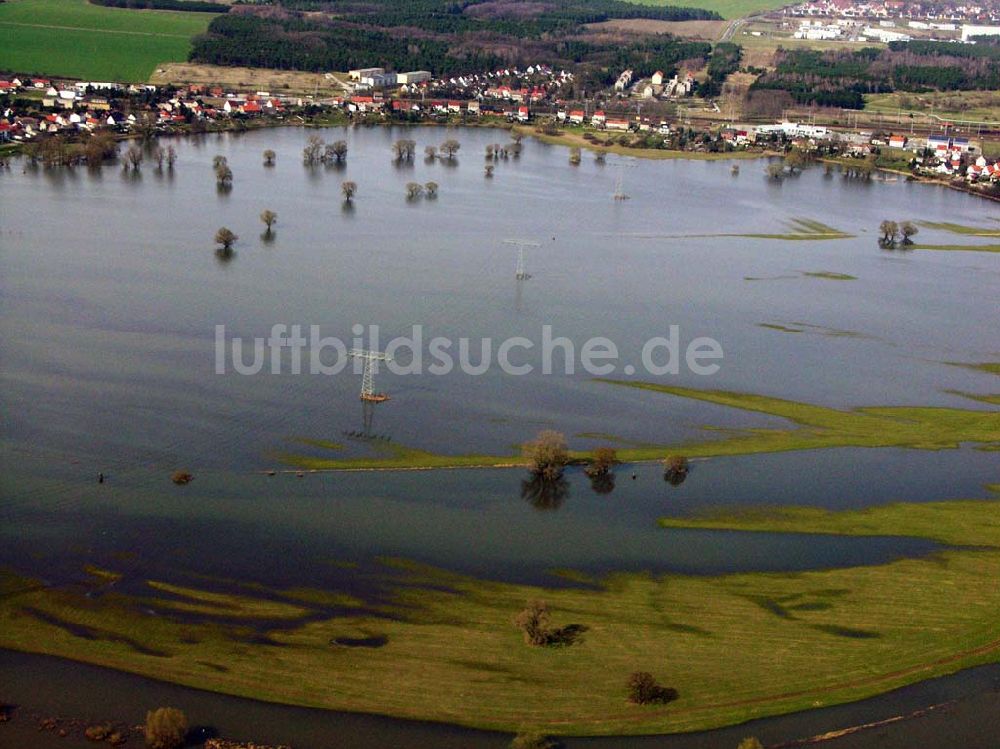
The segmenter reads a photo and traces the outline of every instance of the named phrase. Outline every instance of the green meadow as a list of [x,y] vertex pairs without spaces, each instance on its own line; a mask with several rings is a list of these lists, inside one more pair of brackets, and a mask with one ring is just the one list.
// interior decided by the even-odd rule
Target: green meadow
[[[855,700],[974,665],[1000,660],[1000,585],[1000,501],[974,500],[920,504],[901,504],[847,512],[794,508],[662,521],[668,527],[853,535],[904,535],[932,538],[949,546],[934,555],[867,567],[788,573],[746,573],[711,576],[616,574],[601,578],[573,575],[576,585],[546,588],[478,579],[397,559],[382,559],[383,591],[371,602],[334,590],[278,590],[236,581],[205,580],[205,591],[111,571],[92,576],[89,586],[56,588],[10,573],[0,573],[0,647],[50,654],[207,689],[269,701],[431,720],[510,731],[535,730],[551,734],[635,734],[691,731]],[[532,599],[546,600],[554,626],[580,625],[583,637],[563,647],[530,647],[512,623],[514,616]],[[664,706],[637,706],[625,700],[625,680],[636,670],[647,670],[680,693],[677,701]],[[362,639],[376,646],[349,647]],[[121,582],[108,588],[109,575]]]
[[107,8],[90,4],[84,0],[9,0],[0,4],[0,69],[28,75],[62,76],[87,80],[137,82],[147,81],[157,65],[165,61],[186,61],[193,36],[205,32],[213,14]]
[[782,0],[676,0],[629,0],[638,4],[655,6],[674,5],[704,9],[717,12],[725,19],[734,19],[779,8],[789,3]]
[[[840,409],[741,392],[687,388],[632,380],[598,379],[594,382],[668,395],[786,419],[790,425],[778,428],[724,429],[708,424],[704,425],[706,438],[680,444],[636,445],[605,434],[604,439],[618,448],[618,458],[624,462],[655,461],[672,454],[700,457],[753,454],[827,448],[860,447],[884,447],[934,450],[955,449],[967,442],[984,449],[1000,449],[1000,411],[911,406],[887,406]],[[517,455],[450,455],[433,453],[397,444],[380,446],[368,457],[339,456],[343,446],[329,442],[328,455],[283,454],[282,460],[299,468],[317,470],[413,469],[522,466],[525,462]],[[856,333],[804,326],[794,327],[765,322],[761,326],[785,333],[810,332],[841,337],[857,337]],[[979,371],[993,373],[998,365],[989,363],[965,365]],[[578,449],[570,452],[573,461],[586,462],[590,452]],[[992,404],[989,394],[979,397],[980,402]],[[307,443],[317,448],[322,444],[313,440]]]

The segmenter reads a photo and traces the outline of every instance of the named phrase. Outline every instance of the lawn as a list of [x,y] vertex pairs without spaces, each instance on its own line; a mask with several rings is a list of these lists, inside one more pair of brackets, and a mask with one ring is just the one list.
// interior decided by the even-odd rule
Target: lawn
[[105,81],[142,82],[147,81],[160,62],[186,60],[193,36],[204,32],[213,14],[119,9],[92,5],[83,0],[10,0],[0,4],[0,69],[29,75],[33,74]]
[[734,19],[765,11],[773,10],[791,4],[785,0],[630,0],[639,4],[656,6],[673,5],[705,9],[718,12],[724,19]]
[[[672,526],[854,535],[906,535],[931,538],[954,546],[927,559],[906,559],[879,566],[797,573],[751,573],[710,576],[619,574],[600,579],[579,578],[589,586],[548,589],[477,579],[398,560],[382,560],[384,588],[378,599],[334,611],[342,591],[266,589],[243,582],[213,582],[230,590],[199,590],[124,576],[114,590],[102,576],[92,579],[93,591],[44,587],[18,576],[0,574],[0,647],[53,654],[207,689],[278,702],[441,721],[513,731],[535,729],[554,734],[633,734],[698,730],[863,698],[907,684],[1000,658],[996,621],[1000,614],[1000,502],[975,500],[885,507],[839,513],[800,509],[667,521]],[[525,645],[511,619],[531,598],[547,601],[554,626],[583,625],[583,640],[566,647],[542,648]],[[636,706],[625,701],[625,679],[635,670],[647,670],[680,693],[669,706]],[[338,645],[359,640],[377,643],[369,648]]]

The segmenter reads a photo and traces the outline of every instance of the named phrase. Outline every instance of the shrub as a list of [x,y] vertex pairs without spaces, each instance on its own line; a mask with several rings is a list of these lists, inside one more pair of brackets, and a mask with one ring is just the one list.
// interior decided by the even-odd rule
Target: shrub
[[628,698],[631,702],[642,705],[649,704],[665,704],[677,699],[679,695],[675,689],[660,686],[650,672],[635,672],[629,678],[627,684]]
[[145,727],[145,738],[147,745],[153,749],[176,749],[183,746],[188,729],[187,718],[181,710],[170,707],[162,707],[147,713]]

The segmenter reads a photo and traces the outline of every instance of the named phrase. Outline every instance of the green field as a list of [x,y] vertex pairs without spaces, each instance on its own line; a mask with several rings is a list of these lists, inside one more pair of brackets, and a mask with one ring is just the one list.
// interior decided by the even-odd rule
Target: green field
[[105,81],[145,82],[161,62],[186,60],[193,36],[204,32],[212,18],[212,14],[116,9],[92,5],[83,0],[9,0],[0,4],[0,69],[28,75],[33,74]]
[[744,17],[754,13],[772,10],[791,4],[786,0],[629,0],[640,4],[657,6],[672,5],[705,9],[718,12],[725,19],[734,19]]
[[[274,590],[245,582],[206,581],[207,591],[109,572],[91,573],[91,585],[57,589],[0,571],[0,647],[57,655],[194,686],[271,701],[450,722],[513,731],[532,729],[554,734],[633,734],[697,730],[858,699],[973,665],[1000,660],[1000,585],[1000,501],[977,500],[888,506],[839,513],[799,508],[663,521],[668,526],[852,535],[905,535],[932,538],[950,547],[926,559],[907,559],[877,566],[809,572],[732,574],[716,576],[621,574],[599,579],[571,576],[588,587],[542,588],[477,579],[398,560],[383,560],[386,593],[364,602],[337,590]],[[542,648],[525,645],[511,620],[528,600],[540,598],[548,602],[554,626],[583,625],[582,640],[567,647]],[[635,706],[625,700],[625,679],[635,670],[648,670],[681,696],[668,706]],[[353,648],[335,643],[356,638],[377,638],[382,647]],[[125,583],[139,588],[133,595],[117,592]]]

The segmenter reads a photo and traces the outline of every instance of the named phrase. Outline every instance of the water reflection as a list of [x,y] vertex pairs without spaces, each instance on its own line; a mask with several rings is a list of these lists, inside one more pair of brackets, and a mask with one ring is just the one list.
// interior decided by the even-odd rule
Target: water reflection
[[559,509],[569,496],[570,492],[570,486],[564,475],[554,479],[546,478],[540,474],[532,474],[530,478],[521,481],[521,498],[529,503],[537,510],[545,511]]

